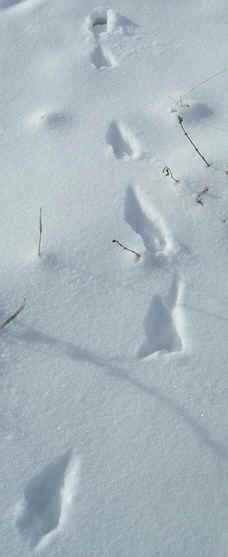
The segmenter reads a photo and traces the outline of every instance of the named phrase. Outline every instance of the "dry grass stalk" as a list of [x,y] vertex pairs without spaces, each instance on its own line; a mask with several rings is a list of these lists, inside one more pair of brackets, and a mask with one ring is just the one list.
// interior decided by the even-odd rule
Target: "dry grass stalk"
[[22,312],[25,306],[26,300],[24,300],[23,304],[18,308],[14,314],[13,314],[3,322],[0,326],[0,330],[2,330],[11,322]]
[[208,168],[209,167],[211,166],[210,164],[202,154],[189,135],[185,129],[183,123],[183,117],[179,115],[178,116],[178,121],[182,129],[184,134],[195,150],[204,162]]
[[163,175],[164,175],[171,178],[175,183],[179,183],[180,180],[174,177],[174,176],[170,168],[171,167],[165,166],[162,171]]
[[[216,73],[211,75],[203,80],[195,83],[192,87],[179,97],[178,101],[176,101],[176,104],[181,108],[190,108],[190,105],[184,102],[183,98],[190,94],[191,92],[205,84],[211,80],[217,77],[222,75],[226,72],[228,71],[228,66],[223,68],[223,69]],[[177,112],[177,108],[173,108],[172,107],[171,112]]]
[[[184,96],[185,96],[201,86],[205,84],[211,80],[219,76],[224,74],[224,73],[228,71],[228,65],[221,70],[212,75],[211,75],[203,80],[195,83],[187,92],[185,92]],[[183,95],[182,96],[183,98]]]
[[112,239],[112,242],[118,244],[122,249],[130,252],[134,254],[138,258],[142,257],[141,256],[139,253],[129,248],[124,245],[119,241],[114,239],[113,241]]

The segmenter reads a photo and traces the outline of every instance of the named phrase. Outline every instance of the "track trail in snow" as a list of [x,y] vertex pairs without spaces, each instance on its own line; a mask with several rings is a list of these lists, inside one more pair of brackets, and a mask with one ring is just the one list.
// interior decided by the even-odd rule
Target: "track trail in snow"
[[[143,193],[139,187],[130,186],[127,190],[125,202],[125,220],[136,234],[140,235],[145,247],[145,256],[153,258],[163,258],[172,273],[172,257],[177,249],[177,245],[162,213],[145,199]],[[170,354],[183,350],[184,344],[182,340],[184,319],[180,325],[176,326],[177,317],[180,313],[178,302],[178,293],[182,288],[177,286],[175,298],[170,305],[165,302],[159,295],[155,295],[147,312],[144,322],[144,327],[146,338],[145,342],[138,352],[140,358],[166,351]],[[92,38],[94,45],[91,57],[92,64],[98,69],[112,66],[111,54],[106,54],[103,45],[105,39],[106,46],[108,37],[119,30],[130,35],[134,33],[134,28],[138,26],[122,15],[116,13],[111,9],[102,9],[97,8],[90,13],[86,20],[86,26],[89,34]],[[113,119],[108,127],[105,138],[107,148],[113,157],[120,161],[127,162],[141,160],[144,156],[142,147],[138,139],[127,124],[120,119]],[[173,284],[177,282],[175,270],[173,268]],[[183,281],[179,280],[180,286]],[[169,298],[169,292],[166,297]]]
[[[136,359],[143,360],[153,356],[166,353],[168,358],[178,352],[184,351],[183,309],[181,302],[183,287],[182,281],[176,274],[172,259],[177,247],[172,234],[160,209],[152,205],[146,200],[140,187],[131,186],[127,188],[125,200],[125,220],[134,232],[141,237],[145,250],[144,256],[151,258],[153,262],[160,258],[165,261],[173,277],[171,289],[167,291],[167,295],[165,299],[158,294],[154,295],[148,308],[142,326],[144,330],[144,341],[138,350]],[[78,473],[78,466],[67,452],[47,467],[37,476],[28,483],[24,493],[24,502],[19,512],[17,520],[17,526],[21,535],[27,539],[31,547],[36,548],[49,543],[55,534],[59,532],[70,511]],[[126,17],[115,14],[112,10],[97,9],[90,14],[86,21],[87,28],[92,40],[93,46],[90,56],[91,63],[98,70],[118,65],[108,45],[108,38],[119,26],[130,34],[134,26]],[[106,146],[120,165],[124,161],[137,161],[143,159],[143,151],[139,141],[128,125],[121,120],[112,119],[106,133]],[[47,109],[34,115],[30,122],[34,128],[41,126],[48,131],[53,131],[67,127],[70,123],[70,116],[64,111],[52,111]],[[7,1],[0,3],[0,8],[4,9],[21,2]],[[148,291],[150,288],[150,281],[148,277]]]
[[[1,528],[2,555],[13,557],[39,555],[62,557],[123,557],[166,556],[172,546],[174,555],[223,557],[221,538],[225,535],[227,450],[226,445],[226,332],[228,297],[226,290],[228,213],[226,181],[222,162],[226,161],[225,141],[217,142],[216,124],[226,135],[226,83],[186,97],[186,106],[180,97],[182,85],[188,90],[195,77],[201,79],[223,65],[225,38],[225,7],[203,2],[158,4],[123,1],[120,14],[117,0],[93,10],[97,3],[83,0],[0,0],[2,81],[1,124],[2,175],[1,280],[3,322],[25,294],[26,310],[1,333],[2,487],[3,514]],[[182,114],[187,131],[212,164],[210,169],[205,168],[179,127],[177,116]],[[39,229],[39,208],[43,208],[43,222]],[[200,18],[200,34],[192,35]],[[40,258],[38,240],[43,228]],[[214,55],[214,41],[222,45]],[[201,200],[196,196],[208,187]]]
[[[139,186],[127,188],[125,203],[125,220],[136,234],[140,235],[146,250],[145,255],[152,258],[162,258],[166,262],[171,273],[173,272],[173,283],[176,283],[176,271],[173,267],[172,259],[178,247],[174,240],[172,232],[167,225],[164,217],[159,208],[152,206],[145,198]],[[183,318],[180,325],[179,313],[178,292],[172,305],[166,303],[159,295],[155,295],[147,312],[144,322],[144,327],[146,338],[145,342],[138,352],[140,358],[166,351],[170,354],[184,350],[184,343],[182,337],[184,335]],[[108,37],[119,30],[125,34],[132,35],[137,25],[122,15],[116,13],[110,9],[94,9],[87,18],[86,23],[89,34],[93,39],[94,45],[91,57],[92,64],[98,69],[118,65],[112,59],[111,53],[106,52],[103,43],[107,44]],[[122,162],[139,161],[144,158],[144,153],[141,145],[137,137],[126,123],[120,119],[112,119],[106,133],[106,147],[113,157]],[[181,285],[176,291],[184,290]],[[183,285],[180,278],[178,284]],[[169,292],[166,297],[169,298]],[[150,287],[148,280],[148,288]],[[178,320],[178,328],[176,324]]]

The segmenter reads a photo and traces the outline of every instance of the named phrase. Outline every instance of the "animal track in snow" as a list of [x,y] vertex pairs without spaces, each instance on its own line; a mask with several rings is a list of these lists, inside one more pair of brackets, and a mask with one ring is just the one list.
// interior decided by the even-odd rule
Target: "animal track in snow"
[[[116,65],[113,56],[104,49],[102,44],[104,37],[108,38],[107,37],[111,32],[115,26],[115,21],[116,17],[114,12],[111,10],[102,9],[97,8],[88,16],[87,20],[87,27],[93,39],[93,50],[90,58],[93,65],[98,69],[108,67],[112,67]],[[106,39],[105,43],[108,44]]]
[[118,27],[120,31],[126,35],[130,35],[134,34],[135,30],[136,30],[137,26],[134,22],[127,17],[118,13],[116,13],[115,16],[115,25],[117,29]]
[[105,67],[113,67],[115,64],[113,57],[109,54],[106,52],[105,54],[103,48],[98,43],[91,54],[91,61],[94,66],[98,69],[101,69]]
[[175,245],[172,236],[160,214],[143,199],[142,194],[139,195],[133,187],[128,187],[125,203],[125,219],[134,231],[141,236],[145,247],[152,255],[168,255],[173,252]]
[[183,330],[183,319],[182,308],[180,304],[182,295],[183,288],[181,284],[178,284],[177,279],[175,278],[166,304],[165,305],[159,295],[155,295],[153,298],[148,312],[144,321],[144,326],[146,339],[138,352],[138,357],[142,359],[161,351],[170,352],[177,352],[183,350],[183,340],[181,334]]
[[70,124],[71,120],[71,115],[63,110],[51,110],[39,109],[30,116],[28,124],[35,129],[42,127],[46,128],[48,130],[52,131],[59,130],[66,127]]
[[30,481],[24,493],[24,503],[20,509],[17,521],[17,526],[21,534],[25,536],[33,548],[48,543],[52,537],[61,527],[64,523],[73,498],[78,481],[79,471],[79,466],[77,461],[71,457],[71,453],[67,452],[43,469],[41,473]]
[[110,33],[116,31],[128,35],[132,35],[137,27],[137,25],[125,16],[115,12],[111,9],[99,8],[95,8],[87,18],[87,29],[92,33],[95,38],[97,38],[104,33]]
[[96,8],[98,9],[93,10],[91,14],[87,17],[87,26],[89,30],[93,35],[95,39],[98,39],[100,35],[104,33],[111,32],[115,26],[116,16],[112,10],[108,9]]
[[142,151],[139,143],[133,134],[127,126],[121,122],[117,123],[118,122],[113,121],[110,125],[106,135],[106,141],[109,148],[114,155],[117,159],[130,160],[128,159],[139,160],[142,156]]

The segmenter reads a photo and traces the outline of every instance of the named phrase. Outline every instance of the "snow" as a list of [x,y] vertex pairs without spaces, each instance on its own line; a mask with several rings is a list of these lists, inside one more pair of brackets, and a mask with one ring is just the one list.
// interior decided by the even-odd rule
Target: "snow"
[[[0,247],[1,324],[17,311],[26,297],[25,308],[0,333],[1,382],[0,397],[1,419],[1,554],[5,557],[27,557],[36,553],[49,557],[225,557],[227,553],[228,486],[227,477],[227,372],[228,274],[227,241],[228,224],[227,165],[227,8],[225,0],[143,2],[138,0],[112,0],[111,4],[89,0],[0,0],[0,62],[1,224]],[[176,116],[182,115],[184,128],[209,162],[208,168],[186,138]],[[41,258],[38,254],[40,207],[42,212]],[[210,189],[201,197],[203,204],[197,203],[197,196],[206,186]],[[162,172],[167,165],[178,182]],[[113,238],[140,255],[122,249]]]

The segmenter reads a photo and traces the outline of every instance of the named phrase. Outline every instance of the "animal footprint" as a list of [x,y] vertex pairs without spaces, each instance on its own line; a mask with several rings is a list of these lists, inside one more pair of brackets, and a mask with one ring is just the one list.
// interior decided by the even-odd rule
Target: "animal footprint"
[[146,339],[138,352],[138,358],[145,358],[153,354],[161,351],[170,352],[177,352],[182,350],[183,346],[183,342],[181,337],[182,321],[182,309],[180,305],[180,300],[182,293],[182,286],[177,283],[176,278],[174,281],[166,304],[165,305],[159,295],[154,296],[148,312],[144,321],[144,326]]
[[137,140],[133,134],[125,124],[113,121],[110,125],[106,135],[106,141],[111,151],[117,159],[129,160],[130,159],[136,160],[140,159],[142,155],[142,151],[140,145]]
[[35,130],[41,128],[52,131],[57,131],[69,127],[71,123],[71,115],[67,113],[67,112],[63,110],[59,110],[39,109],[33,113],[30,117],[28,121],[28,125]]
[[103,49],[98,43],[97,45],[94,49],[91,55],[91,61],[94,66],[98,69],[101,69],[105,67],[113,67],[115,64],[113,57],[111,57],[111,55],[107,53],[105,54]]
[[30,481],[24,493],[24,501],[17,520],[17,526],[22,535],[26,537],[32,547],[36,547],[48,543],[53,534],[57,532],[64,522],[74,494],[76,485],[78,481],[79,469],[78,463],[71,458],[71,453],[67,452],[45,468],[41,473]]
[[106,49],[104,50],[102,42],[106,42],[104,43],[107,44],[107,40],[103,41],[111,32],[115,26],[115,22],[116,18],[115,14],[112,10],[100,9],[96,9],[87,17],[87,27],[93,39],[93,45],[94,47],[91,56],[90,56],[92,64],[98,69],[108,67],[112,67],[116,65],[116,64],[112,55],[107,53]]
[[125,204],[125,219],[134,231],[141,236],[143,242],[146,249],[147,250],[154,255],[167,255],[174,250],[175,244],[167,227],[160,214],[153,208],[146,203],[141,194],[139,195],[134,188],[129,187],[127,193]]
[[87,27],[94,37],[98,38],[101,34],[115,32],[122,34],[129,35],[135,34],[134,33],[137,28],[137,25],[127,17],[119,13],[115,12],[111,9],[96,8],[87,18]]
[[104,33],[112,31],[115,24],[116,17],[114,12],[109,9],[96,8],[98,9],[93,10],[91,14],[87,17],[87,26],[90,32],[97,39]]

